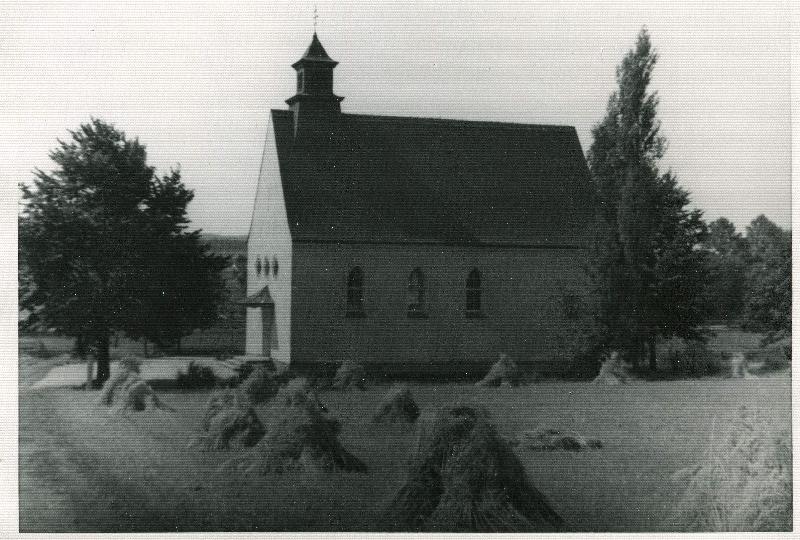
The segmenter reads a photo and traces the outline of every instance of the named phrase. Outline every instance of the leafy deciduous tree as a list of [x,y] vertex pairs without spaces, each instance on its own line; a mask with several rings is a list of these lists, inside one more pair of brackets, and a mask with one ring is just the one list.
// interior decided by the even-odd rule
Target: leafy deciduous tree
[[736,231],[735,225],[722,216],[708,225],[709,234],[702,245],[704,251],[708,278],[705,299],[709,319],[730,324],[741,320],[745,297],[748,287],[749,246],[746,239]]
[[749,245],[751,261],[749,275],[750,286],[745,302],[744,327],[749,330],[767,333],[766,342],[776,341],[790,335],[791,328],[791,232],[781,228],[762,215],[752,221],[747,228],[747,241]]
[[226,259],[207,254],[197,232],[186,232],[186,206],[194,195],[182,185],[178,170],[159,178],[147,163],[145,146],[101,120],[93,119],[72,133],[72,141],[62,141],[49,155],[59,168],[50,173],[36,170],[32,186],[22,185],[23,208],[19,220],[20,256],[35,286],[27,287],[20,304],[34,311],[44,325],[76,337],[82,348],[88,345],[96,347],[98,364],[96,384],[101,384],[109,377],[109,339],[112,331],[123,330],[135,337],[145,336],[155,341],[171,340],[214,322],[222,283],[219,275]]

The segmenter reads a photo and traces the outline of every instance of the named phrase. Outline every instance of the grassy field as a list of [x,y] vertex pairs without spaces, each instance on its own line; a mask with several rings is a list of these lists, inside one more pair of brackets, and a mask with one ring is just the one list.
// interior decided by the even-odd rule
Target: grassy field
[[[182,340],[182,355],[212,356],[244,354],[244,325],[241,319],[222,321],[210,329],[196,331]],[[29,334],[20,336],[19,349],[40,359],[41,361],[20,366],[20,379],[25,380],[29,378],[35,380],[42,377],[53,363],[52,358],[69,354],[75,341],[71,338],[47,334]],[[737,351],[745,351],[757,357],[764,352],[760,348],[761,335],[725,327],[715,327],[708,341],[708,345],[711,350],[729,353]],[[111,358],[129,354],[143,357],[144,351],[142,341],[133,341],[121,336],[117,339],[112,339]],[[154,347],[150,345],[149,351]]]
[[[26,532],[63,531],[264,531],[268,530],[373,531],[384,505],[403,480],[404,462],[413,440],[413,428],[405,426],[375,426],[368,420],[389,387],[376,385],[364,391],[325,391],[320,398],[343,425],[341,439],[347,448],[369,466],[368,474],[344,473],[308,476],[274,474],[256,478],[217,473],[219,466],[237,452],[202,452],[188,447],[198,429],[209,392],[160,391],[160,396],[175,412],[145,412],[120,419],[92,406],[97,392],[72,390],[29,391],[20,385],[20,528]],[[481,404],[491,411],[501,432],[508,435],[540,426],[576,431],[601,440],[604,448],[578,453],[516,450],[532,480],[575,531],[654,531],[672,528],[664,522],[680,493],[670,478],[678,470],[700,460],[713,433],[720,433],[735,420],[740,406],[744,405],[772,432],[791,428],[790,378],[785,372],[762,378],[649,382],[613,387],[573,382],[548,382],[513,388],[481,388],[466,384],[412,384],[414,397],[425,412],[460,400]],[[267,406],[256,409],[262,419],[271,414]]]

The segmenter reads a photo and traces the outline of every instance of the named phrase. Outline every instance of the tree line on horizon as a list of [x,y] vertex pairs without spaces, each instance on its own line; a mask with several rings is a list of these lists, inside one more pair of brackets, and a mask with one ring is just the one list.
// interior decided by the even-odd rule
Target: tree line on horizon
[[[232,307],[222,272],[233,262],[241,295],[246,285],[246,253],[240,253],[242,239],[187,231],[186,209],[194,194],[183,185],[179,169],[159,177],[147,163],[145,146],[108,123],[93,117],[49,154],[58,167],[49,174],[36,169],[32,185],[20,184],[23,202],[19,220],[19,306],[28,312],[19,329],[47,328],[75,338],[78,355],[92,351],[98,362],[96,385],[108,379],[110,336],[116,331],[166,347],[197,329],[210,327],[239,307]],[[585,308],[585,350],[579,352],[597,357],[614,349],[635,365],[656,369],[656,343],[667,338],[702,339],[701,326],[711,321],[740,325],[775,341],[791,332],[791,234],[762,215],[752,221],[743,236],[725,217],[706,224],[700,210],[689,210],[689,193],[679,186],[675,173],[658,169],[666,147],[657,117],[658,95],[647,91],[657,58],[645,28],[617,69],[618,90],[609,97],[605,116],[592,130],[593,142],[586,156],[594,189],[596,213],[588,267],[590,289]]]

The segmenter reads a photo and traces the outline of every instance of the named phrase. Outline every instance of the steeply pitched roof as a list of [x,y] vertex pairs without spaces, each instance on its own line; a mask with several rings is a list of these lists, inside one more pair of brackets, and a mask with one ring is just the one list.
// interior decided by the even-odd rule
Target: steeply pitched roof
[[304,60],[309,60],[319,62],[323,62],[335,64],[338,63],[330,58],[319,40],[316,31],[313,35],[311,43],[305,52],[303,56],[296,64]]
[[298,241],[419,242],[438,242],[466,244],[584,245],[591,214],[591,192],[588,171],[575,129],[571,127],[338,114],[328,137],[308,139],[294,137],[292,111],[272,110],[277,150],[292,237]]
[[260,291],[254,294],[247,297],[242,303],[242,304],[253,307],[257,306],[261,306],[270,304],[274,304],[271,294],[267,285],[265,285]]

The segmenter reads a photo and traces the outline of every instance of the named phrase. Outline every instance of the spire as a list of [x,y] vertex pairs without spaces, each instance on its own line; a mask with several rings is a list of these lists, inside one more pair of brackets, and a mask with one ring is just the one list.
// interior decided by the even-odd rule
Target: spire
[[305,61],[308,62],[319,62],[332,64],[334,66],[339,63],[330,58],[319,40],[317,33],[314,32],[311,43],[300,60],[299,60],[292,65],[296,70],[298,65]]

